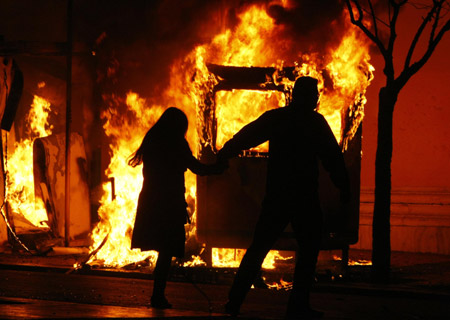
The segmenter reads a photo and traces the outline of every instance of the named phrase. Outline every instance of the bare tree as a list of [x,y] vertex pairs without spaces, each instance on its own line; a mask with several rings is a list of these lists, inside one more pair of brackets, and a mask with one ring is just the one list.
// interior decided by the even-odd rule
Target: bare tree
[[[345,0],[352,23],[362,30],[369,39],[374,43],[384,59],[384,67],[383,71],[386,77],[386,82],[379,92],[378,117],[378,129],[375,171],[375,200],[373,216],[373,230],[372,273],[374,281],[385,282],[389,280],[390,260],[391,253],[390,234],[391,177],[391,163],[393,147],[393,112],[399,94],[410,78],[420,70],[427,62],[445,33],[450,30],[450,20],[448,16],[450,8],[449,1],[443,0],[429,0],[426,5],[417,1],[399,0],[387,0],[383,2],[384,8],[379,8],[380,2],[377,3],[371,0]],[[406,54],[402,70],[396,75],[394,68],[394,45],[397,37],[396,26],[402,7],[408,4],[418,9],[425,9],[426,13],[418,27]],[[423,40],[427,41],[426,48],[421,53],[417,53],[418,43]],[[417,61],[412,60],[418,55]],[[383,16],[380,9],[383,9]]]

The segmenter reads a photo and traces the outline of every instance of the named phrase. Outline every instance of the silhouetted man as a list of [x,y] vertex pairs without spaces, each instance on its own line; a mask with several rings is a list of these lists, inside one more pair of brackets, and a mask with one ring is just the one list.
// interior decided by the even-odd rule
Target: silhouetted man
[[341,150],[325,118],[315,111],[319,96],[316,79],[309,77],[300,77],[295,83],[292,94],[292,103],[285,107],[268,111],[242,129],[230,140],[225,145],[218,155],[219,161],[237,156],[241,150],[249,149],[269,140],[269,156],[268,160],[266,194],[262,204],[262,210],[254,232],[253,240],[241,263],[230,291],[226,310],[229,314],[237,315],[246,295],[259,271],[266,255],[285,228],[290,222],[298,243],[297,259],[294,276],[293,288],[288,302],[287,318],[318,318],[324,314],[311,309],[309,303],[309,294],[313,279],[320,246],[322,227],[322,216],[318,194],[318,159],[330,174],[332,181],[341,191],[342,199],[349,200],[349,182]]

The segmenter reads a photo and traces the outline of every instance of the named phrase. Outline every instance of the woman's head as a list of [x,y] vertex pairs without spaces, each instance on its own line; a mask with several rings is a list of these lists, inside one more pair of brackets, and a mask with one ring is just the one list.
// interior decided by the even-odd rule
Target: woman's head
[[188,127],[188,121],[187,117],[183,111],[174,107],[170,107],[164,111],[164,112],[149,132],[154,131],[163,138],[184,138],[186,134]]
[[166,142],[170,143],[179,140],[184,139],[188,128],[188,121],[187,117],[183,111],[174,107],[170,107],[165,110],[159,119],[147,133],[140,146],[128,161],[129,165],[136,166],[142,163],[144,155],[149,145],[152,141],[160,141],[164,143]]

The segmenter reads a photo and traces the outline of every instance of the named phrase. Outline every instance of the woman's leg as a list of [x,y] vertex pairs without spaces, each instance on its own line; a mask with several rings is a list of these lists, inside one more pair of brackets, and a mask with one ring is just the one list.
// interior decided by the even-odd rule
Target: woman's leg
[[151,303],[153,307],[162,308],[170,308],[171,306],[167,301],[165,297],[165,292],[166,284],[169,272],[172,258],[172,254],[162,251],[160,251],[158,257],[154,271],[154,283],[153,292],[152,296]]

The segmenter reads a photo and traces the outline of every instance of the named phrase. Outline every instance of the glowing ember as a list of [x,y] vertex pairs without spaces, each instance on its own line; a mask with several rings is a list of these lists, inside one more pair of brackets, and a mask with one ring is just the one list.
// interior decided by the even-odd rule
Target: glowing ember
[[245,254],[245,249],[239,249],[217,248],[212,248],[212,263],[213,267],[222,268],[235,268],[239,267],[240,262]]
[[207,265],[206,262],[203,261],[200,256],[192,256],[190,261],[184,263],[183,266],[184,267],[192,267],[205,266]]
[[368,260],[361,259],[355,260],[349,259],[348,265],[353,266],[361,266],[365,265],[366,266],[370,266],[372,265],[372,261]]
[[47,119],[51,108],[51,104],[43,98],[35,95],[29,112],[26,119],[28,138],[22,140],[14,143],[14,147],[12,153],[8,154],[7,171],[8,169],[6,188],[6,199],[13,213],[21,215],[33,225],[40,228],[48,228],[48,218],[43,201],[35,201],[34,186],[33,163],[33,141],[37,138],[45,137],[52,133],[52,126],[49,125]]
[[[372,261],[363,259],[354,260],[350,259],[348,261],[348,265],[351,266],[368,266],[372,265]],[[338,256],[334,255],[333,256],[333,260],[340,261],[342,261],[342,258]]]
[[278,283],[275,282],[271,284],[268,284],[268,286],[270,289],[283,290],[291,290],[293,286],[293,282],[284,281],[283,279],[280,279],[280,282]]
[[[212,263],[213,267],[222,268],[238,268],[241,261],[246,251],[245,249],[216,248],[212,248]],[[262,269],[275,269],[276,260],[285,260],[293,258],[291,257],[285,258],[276,250],[271,250],[267,255],[262,265]]]

